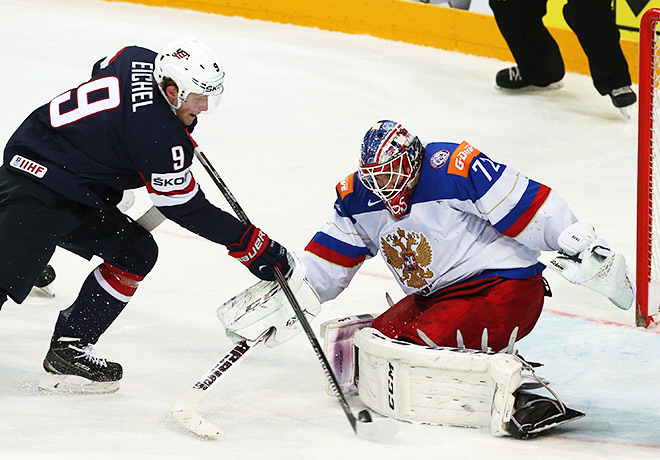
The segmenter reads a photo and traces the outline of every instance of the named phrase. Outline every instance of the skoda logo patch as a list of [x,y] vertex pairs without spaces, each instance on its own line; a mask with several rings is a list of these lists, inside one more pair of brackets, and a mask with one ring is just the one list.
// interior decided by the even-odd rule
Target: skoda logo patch
[[430,158],[430,164],[433,168],[438,169],[442,168],[447,162],[450,156],[450,151],[444,149],[434,153]]

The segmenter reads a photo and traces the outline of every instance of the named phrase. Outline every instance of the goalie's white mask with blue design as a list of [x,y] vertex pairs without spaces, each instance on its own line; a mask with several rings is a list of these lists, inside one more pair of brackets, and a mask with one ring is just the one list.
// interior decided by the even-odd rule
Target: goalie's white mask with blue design
[[411,198],[418,180],[424,148],[417,137],[412,135],[399,123],[388,120],[380,120],[365,134],[361,148],[359,178],[363,185],[381,199],[387,208],[395,218],[402,218],[408,211]]

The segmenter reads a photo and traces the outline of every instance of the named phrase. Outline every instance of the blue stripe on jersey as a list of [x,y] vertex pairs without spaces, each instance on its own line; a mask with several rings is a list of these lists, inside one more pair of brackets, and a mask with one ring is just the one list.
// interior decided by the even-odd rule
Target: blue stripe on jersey
[[318,232],[312,239],[312,241],[340,255],[353,259],[358,259],[367,256],[373,256],[366,247],[358,247],[339,240],[331,236],[321,232]]
[[508,279],[526,279],[537,275],[543,271],[546,267],[543,263],[539,262],[531,266],[512,269],[497,269],[487,270],[469,279],[469,281],[496,276]]
[[503,233],[512,226],[531,205],[540,188],[540,183],[530,180],[529,181],[528,186],[520,200],[516,205],[507,215],[494,225],[495,229],[501,233]]

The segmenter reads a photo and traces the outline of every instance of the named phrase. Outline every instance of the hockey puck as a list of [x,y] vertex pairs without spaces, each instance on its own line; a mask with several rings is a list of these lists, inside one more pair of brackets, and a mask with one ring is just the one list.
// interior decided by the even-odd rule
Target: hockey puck
[[372,422],[371,414],[365,409],[365,410],[360,411],[358,414],[358,420],[361,422],[365,423]]

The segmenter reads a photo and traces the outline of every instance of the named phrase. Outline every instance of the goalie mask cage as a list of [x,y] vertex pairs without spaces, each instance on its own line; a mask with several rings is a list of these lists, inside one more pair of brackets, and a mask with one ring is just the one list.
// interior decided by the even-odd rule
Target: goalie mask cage
[[650,9],[643,15],[640,26],[639,50],[640,54],[639,71],[638,181],[637,209],[636,298],[636,325],[646,327],[656,320],[660,303],[660,84],[660,9]]

